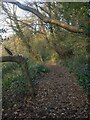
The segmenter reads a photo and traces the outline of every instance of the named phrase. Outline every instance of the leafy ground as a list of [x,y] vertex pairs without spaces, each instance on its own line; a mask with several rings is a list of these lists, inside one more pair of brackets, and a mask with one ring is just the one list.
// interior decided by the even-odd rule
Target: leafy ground
[[34,99],[31,99],[31,97],[29,95],[23,96],[13,94],[13,92],[12,88],[8,89],[5,91],[3,91],[3,107],[2,111],[3,115],[3,120],[15,120],[13,119],[20,120],[39,120],[44,119],[49,120],[54,118],[55,120],[58,119],[64,120],[63,119],[63,118],[70,119],[70,118],[73,119],[77,118],[80,120],[88,118],[88,113],[89,113],[87,104],[88,102],[87,97],[82,88],[78,84],[76,76],[73,74],[68,72],[68,71],[65,67],[56,65],[47,65],[50,70],[48,73],[42,73],[38,78],[37,77],[38,81],[35,87],[36,93],[36,95]]

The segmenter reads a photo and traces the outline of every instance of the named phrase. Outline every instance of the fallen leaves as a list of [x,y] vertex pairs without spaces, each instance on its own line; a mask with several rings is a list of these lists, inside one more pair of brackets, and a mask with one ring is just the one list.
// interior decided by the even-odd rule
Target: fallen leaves
[[[45,74],[43,74],[40,76],[39,76],[36,88],[35,88],[37,93],[35,97],[36,98],[32,100],[30,96],[25,96],[21,98],[17,98],[17,96],[12,94],[10,96],[10,90],[8,90],[8,94],[5,94],[4,98],[5,98],[4,102],[3,103],[3,110],[2,108],[3,116],[3,120],[7,120],[5,119],[8,118],[12,116],[13,120],[15,118],[25,118],[25,120],[29,119],[28,118],[32,120],[35,119],[41,119],[56,118],[54,119],[63,118],[86,118],[88,117],[87,104],[87,97],[81,87],[79,86],[75,76],[74,75],[69,73],[66,68],[60,66],[54,65],[53,66],[49,66],[50,70],[50,72]],[[6,101],[5,100],[7,100],[8,100],[8,102]],[[9,104],[5,104],[8,103],[9,102]]]

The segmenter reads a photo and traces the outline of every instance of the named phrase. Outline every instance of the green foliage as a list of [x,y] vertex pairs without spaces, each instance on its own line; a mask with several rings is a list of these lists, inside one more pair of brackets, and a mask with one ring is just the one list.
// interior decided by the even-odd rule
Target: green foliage
[[33,81],[35,81],[36,77],[42,73],[46,73],[49,72],[49,69],[46,67],[40,64],[32,64],[30,65],[29,66],[30,75],[31,75]]
[[[17,64],[11,63],[4,63],[2,67],[3,68],[2,81],[3,90],[11,89],[13,92],[13,93],[21,95],[26,94],[28,89],[27,90],[26,81],[24,77],[23,78],[22,72],[20,68]],[[29,62],[28,64],[29,66],[29,70],[33,83],[35,84],[37,81],[36,77],[42,73],[48,72],[49,71],[48,68],[45,67],[45,66],[38,64]]]
[[50,48],[48,44],[47,43],[46,38],[45,40],[44,36],[40,35],[36,35],[36,37],[35,35],[31,44],[34,54],[37,55],[41,62],[42,61],[46,61],[50,59],[52,50]]
[[81,22],[79,27],[83,29],[84,30],[84,34],[89,36],[90,34],[90,28],[88,24],[87,25]]
[[20,77],[21,75],[21,71],[19,70],[19,66],[17,64],[13,63],[4,63],[2,66],[2,81],[3,87],[4,89],[8,89],[11,85],[11,83],[15,81],[19,75]]
[[27,94],[28,90],[26,84],[26,82],[22,75],[18,75],[14,80],[15,81],[12,81],[10,85],[10,89],[12,90],[14,94],[20,95],[24,95]]
[[85,57],[86,56],[81,56],[77,57],[73,57],[72,59],[69,59],[65,60],[64,65],[66,65],[70,71],[70,72],[74,72],[78,77],[79,82],[82,87],[86,90],[86,92],[90,93],[89,83],[89,79],[87,78],[89,78],[88,67],[87,61]]
[[2,65],[3,67],[2,68],[3,76],[7,74],[7,73],[11,73],[18,68],[20,67],[15,63],[3,63]]

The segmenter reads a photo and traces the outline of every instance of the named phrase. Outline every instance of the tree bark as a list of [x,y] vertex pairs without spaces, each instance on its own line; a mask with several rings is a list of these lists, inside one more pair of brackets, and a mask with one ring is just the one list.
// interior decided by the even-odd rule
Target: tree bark
[[21,63],[26,60],[25,59],[23,56],[17,55],[19,56],[6,56],[0,57],[0,62],[15,62],[19,64],[23,64]]
[[[14,1],[13,2],[7,1],[8,3],[11,3],[17,5],[20,8],[26,11],[28,11],[32,13],[41,19],[42,21],[46,23],[51,23],[57,25],[71,32],[74,32],[74,33],[83,33],[84,31],[83,29],[80,29],[76,27],[67,24],[64,22],[52,18],[50,18],[41,14],[40,12],[33,8],[28,6],[26,6],[16,1],[14,2]],[[6,1],[5,1],[6,2]]]

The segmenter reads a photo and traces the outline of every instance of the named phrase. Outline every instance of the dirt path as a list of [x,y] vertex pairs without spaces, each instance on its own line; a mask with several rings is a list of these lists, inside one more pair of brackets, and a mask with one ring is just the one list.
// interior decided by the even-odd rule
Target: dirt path
[[[84,92],[82,88],[79,86],[76,78],[74,74],[70,74],[66,68],[61,66],[53,65],[48,65],[50,72],[42,75],[38,77],[38,81],[39,81],[36,87],[37,94],[34,100],[33,101],[29,98],[31,97],[25,98],[23,101],[22,99],[17,102],[15,107],[15,103],[14,102],[14,107],[12,107],[12,111],[10,111],[6,110],[6,111],[3,115],[3,120],[6,119],[10,120],[10,118],[12,118],[18,120],[38,120],[44,119],[49,120],[50,118],[54,118],[55,120],[59,118],[59,119],[63,120],[63,118],[70,119],[78,118],[80,120],[84,119],[88,117],[87,106],[87,97]],[[5,117],[5,115],[7,111],[7,115]]]

